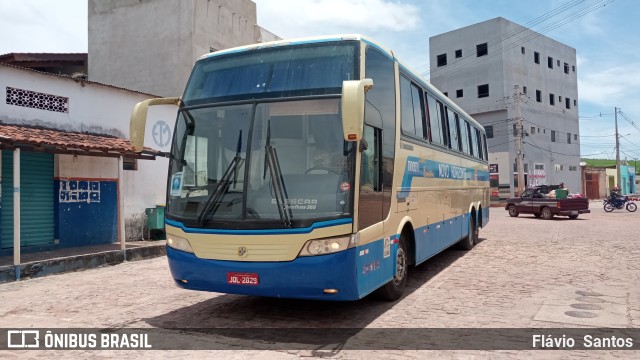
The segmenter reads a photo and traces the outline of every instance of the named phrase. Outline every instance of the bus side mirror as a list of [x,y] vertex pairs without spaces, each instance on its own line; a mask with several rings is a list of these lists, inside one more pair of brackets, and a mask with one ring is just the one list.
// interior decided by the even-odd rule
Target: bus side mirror
[[174,97],[172,98],[157,98],[145,100],[136,104],[132,112],[130,120],[130,142],[135,152],[142,152],[144,145],[145,130],[147,117],[148,107],[156,105],[177,105],[181,102],[179,97]]
[[363,79],[359,80],[343,81],[342,94],[342,119],[344,140],[349,141],[357,141],[362,139],[363,133],[364,116],[365,94],[373,85],[373,79]]

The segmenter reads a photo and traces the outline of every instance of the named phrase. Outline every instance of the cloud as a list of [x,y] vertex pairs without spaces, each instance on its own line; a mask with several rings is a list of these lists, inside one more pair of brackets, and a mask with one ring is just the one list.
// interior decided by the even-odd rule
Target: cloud
[[640,93],[640,74],[637,70],[640,66],[640,62],[635,62],[604,69],[604,70],[590,72],[580,78],[578,82],[580,96],[582,100],[605,106],[610,106],[620,101],[635,101]]
[[282,37],[294,37],[333,33],[349,32],[368,33],[385,31],[398,32],[416,29],[420,23],[420,11],[416,6],[389,0],[255,0],[260,25]]

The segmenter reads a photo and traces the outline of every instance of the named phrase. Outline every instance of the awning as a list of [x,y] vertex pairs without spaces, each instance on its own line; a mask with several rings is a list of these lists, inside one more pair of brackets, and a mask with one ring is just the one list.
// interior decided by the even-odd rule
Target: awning
[[110,157],[121,157],[154,160],[156,156],[167,156],[162,152],[145,146],[142,153],[134,152],[129,140],[118,138],[114,136],[65,131],[25,125],[16,125],[0,124],[0,150],[11,150],[17,148],[28,151],[87,156]]

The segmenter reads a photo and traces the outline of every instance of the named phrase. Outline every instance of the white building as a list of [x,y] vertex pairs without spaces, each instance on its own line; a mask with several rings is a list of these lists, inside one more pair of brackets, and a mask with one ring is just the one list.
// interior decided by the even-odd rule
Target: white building
[[[520,115],[523,119],[525,177],[528,185],[565,183],[571,192],[582,192],[580,173],[580,155],[577,76],[575,49],[502,18],[496,18],[429,38],[430,60],[430,81],[482,124],[487,131],[494,198],[499,194],[503,198],[514,193],[515,156],[515,140],[517,131],[515,127],[516,109],[514,98],[519,98]],[[517,84],[521,96],[514,96],[514,88]]]
[[[177,110],[175,106],[156,106],[149,109],[145,140],[146,154],[134,154],[128,142],[130,113],[136,103],[157,96],[179,96],[183,91],[195,59],[211,51],[258,42],[277,40],[276,36],[256,25],[256,4],[249,0],[89,0],[89,54],[12,54],[0,55],[0,233],[0,256],[13,254],[14,242],[26,252],[142,239],[145,234],[146,218],[145,209],[165,203],[168,159],[156,156],[169,151]],[[13,203],[14,193],[20,193],[20,202]]]
[[[135,154],[127,140],[129,135],[129,119],[133,106],[138,102],[154,96],[147,94],[67,76],[50,74],[0,63],[0,128],[1,170],[0,253],[7,256],[13,252],[15,208],[20,215],[21,245],[26,251],[47,250],[64,247],[113,243],[123,236],[131,240],[142,239],[145,222],[145,209],[164,203],[168,160],[163,157],[156,158],[159,152],[169,151],[176,110],[174,106],[153,107],[150,111],[145,143],[147,151],[141,155]],[[14,207],[14,192],[20,193],[20,206]],[[15,173],[20,174],[19,179],[13,179]]]

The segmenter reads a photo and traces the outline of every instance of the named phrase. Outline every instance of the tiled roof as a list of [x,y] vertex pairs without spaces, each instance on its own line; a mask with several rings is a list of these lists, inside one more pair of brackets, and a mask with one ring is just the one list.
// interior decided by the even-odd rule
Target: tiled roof
[[59,130],[21,125],[0,124],[0,148],[8,149],[18,147],[30,147],[34,150],[45,151],[56,153],[111,157],[121,155],[127,157],[147,158],[152,159],[156,156],[163,156],[162,152],[146,147],[143,149],[143,155],[134,152],[129,140],[103,135],[74,132],[68,132]]

